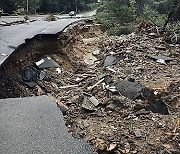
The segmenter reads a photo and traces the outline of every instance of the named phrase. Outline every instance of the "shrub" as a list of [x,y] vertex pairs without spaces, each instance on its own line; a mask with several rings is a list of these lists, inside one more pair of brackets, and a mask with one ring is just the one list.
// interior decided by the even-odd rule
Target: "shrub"
[[101,12],[103,13],[98,13],[100,14],[96,15],[96,21],[101,24],[102,24],[102,27],[106,30],[113,26],[113,23],[111,18],[109,14],[107,13]]
[[130,26],[116,26],[114,27],[113,27],[107,30],[107,34],[110,35],[115,35],[119,36],[123,34],[128,35],[126,34],[130,34],[132,32],[132,28],[131,30]]
[[106,30],[109,35],[114,35],[129,34],[131,31],[132,30],[128,27],[130,26],[123,26],[125,25],[129,25],[127,24],[131,22],[136,18],[134,17],[135,11],[134,7],[128,4],[127,1],[123,0],[125,1],[122,0],[121,3],[117,0],[113,0],[107,2],[102,6],[99,8],[96,17],[96,21],[101,24],[102,24],[102,27]]
[[133,7],[131,6],[126,5],[128,4],[124,4],[116,3],[115,1],[111,1],[107,3],[107,8],[109,11],[111,15],[111,16],[115,17],[117,21],[123,23],[130,22],[134,20],[134,13],[135,11]]
[[161,27],[164,23],[166,19],[166,16],[163,14],[158,13],[158,12],[153,10],[147,5],[146,5],[143,10],[143,14],[139,17],[138,16],[136,20],[138,23],[144,20],[150,20],[157,24],[157,25],[161,25]]

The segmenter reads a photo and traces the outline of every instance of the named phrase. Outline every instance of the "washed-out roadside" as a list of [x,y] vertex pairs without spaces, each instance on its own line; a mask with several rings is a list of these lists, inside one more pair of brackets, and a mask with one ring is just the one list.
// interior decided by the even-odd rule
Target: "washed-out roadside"
[[[73,25],[60,35],[36,38],[26,43],[12,59],[3,66],[2,72],[12,78],[18,86],[11,87],[18,87],[17,92],[19,96],[30,96],[47,95],[55,100],[63,112],[69,131],[77,138],[82,138],[90,142],[96,149],[100,153],[155,153],[159,151],[164,152],[179,152],[179,146],[179,77],[179,45],[167,44],[156,32],[152,27],[139,27],[150,31],[138,32],[119,37],[109,37],[101,31],[100,25],[94,24],[90,21],[78,23]],[[22,51],[26,51],[27,55],[21,55]],[[10,94],[11,88],[6,94]],[[8,83],[6,89],[8,89]]]

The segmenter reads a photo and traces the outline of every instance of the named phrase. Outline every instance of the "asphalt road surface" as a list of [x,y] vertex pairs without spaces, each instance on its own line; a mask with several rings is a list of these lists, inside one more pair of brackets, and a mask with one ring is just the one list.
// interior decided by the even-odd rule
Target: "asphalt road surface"
[[50,22],[41,20],[40,19],[34,22],[28,23],[30,24],[24,23],[26,24],[21,24],[9,26],[1,26],[0,29],[0,66],[6,58],[17,48],[20,44],[25,43],[25,39],[29,38],[33,38],[35,35],[40,34],[55,34],[62,31],[66,26],[76,21],[81,20],[83,19],[79,18],[69,18],[65,19],[64,20],[65,16],[62,16],[60,20]]
[[0,154],[97,154],[92,148],[92,147],[83,141],[73,138],[68,132],[64,122],[62,113],[57,107],[55,102],[46,96],[38,96],[40,97],[22,98],[8,99],[0,100]]

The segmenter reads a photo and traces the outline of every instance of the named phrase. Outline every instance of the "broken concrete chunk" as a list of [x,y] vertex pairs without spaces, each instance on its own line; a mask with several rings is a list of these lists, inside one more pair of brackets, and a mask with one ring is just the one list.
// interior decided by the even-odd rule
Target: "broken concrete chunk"
[[95,111],[95,109],[99,104],[100,103],[95,97],[90,95],[91,94],[83,93],[85,96],[83,100],[82,107],[83,108],[90,111]]
[[141,95],[141,91],[146,87],[144,86],[139,83],[135,81],[136,82],[132,82],[128,80],[122,80],[124,81],[120,81],[115,84],[116,88],[121,94],[130,99],[135,100],[137,97]]
[[27,68],[23,70],[22,76],[23,80],[29,82],[30,81],[34,81],[35,80],[37,76],[37,72],[35,70],[28,68]]
[[90,102],[86,96],[83,101],[82,108],[83,108],[90,111],[95,111],[95,105],[94,107],[93,103]]
[[29,88],[33,88],[38,84],[34,81],[29,81],[31,82],[24,82]]
[[159,59],[155,61],[162,64],[165,64],[165,60],[163,59]]
[[49,57],[45,57],[47,58],[44,58],[36,62],[35,61],[36,66],[40,69],[49,68],[59,68],[60,67],[59,64],[58,64],[53,60]]
[[42,80],[46,77],[46,73],[43,71],[41,71],[39,75],[39,79]]
[[164,60],[164,62],[169,61],[171,61],[175,59],[170,57],[159,55],[160,56],[149,55],[149,57],[157,61],[158,59],[158,61],[162,60],[160,61]]
[[151,111],[155,113],[159,113],[164,115],[168,115],[169,114],[169,110],[167,106],[163,101],[159,100],[156,101],[151,103],[146,109],[146,110]]
[[104,67],[109,66],[115,64],[119,61],[125,58],[123,57],[125,56],[119,55],[117,56],[113,55],[115,56],[111,55],[109,56],[107,56],[104,61]]
[[92,97],[88,97],[88,100],[92,101],[90,102],[93,103],[94,106],[98,106],[99,105],[99,101],[93,96]]

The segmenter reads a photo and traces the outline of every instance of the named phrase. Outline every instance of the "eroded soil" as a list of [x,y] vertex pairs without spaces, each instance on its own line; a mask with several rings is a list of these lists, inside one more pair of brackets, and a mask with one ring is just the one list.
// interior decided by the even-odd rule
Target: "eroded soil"
[[[19,83],[21,87],[21,96],[30,96],[48,94],[69,108],[64,116],[68,128],[72,135],[78,138],[82,138],[92,144],[98,152],[106,154],[111,153],[115,154],[124,153],[165,153],[180,153],[180,98],[180,91],[179,87],[180,83],[179,50],[179,45],[167,44],[163,39],[153,28],[153,24],[149,27],[138,27],[138,31],[127,36],[115,37],[109,37],[101,31],[99,25],[93,24],[77,25],[75,29],[70,29],[68,32],[69,43],[61,49],[61,53],[57,52],[48,55],[58,63],[61,67],[61,74],[53,69],[44,69],[43,71],[47,73],[46,78],[42,81],[38,81],[38,86],[32,89],[23,84],[23,82]],[[137,81],[146,87],[149,91],[142,92],[138,98],[132,100],[122,95],[118,91],[113,92],[108,88],[125,79]],[[148,112],[145,110],[148,105],[156,102],[156,100],[163,101],[168,108],[169,114],[165,115],[158,113]],[[88,95],[94,96],[101,103],[90,111],[83,108],[82,105],[84,100]],[[122,55],[124,58],[113,65],[106,67],[102,66],[107,55]],[[151,55],[164,55],[174,58],[171,62],[159,63],[148,56]],[[110,77],[110,81],[105,83],[105,79],[93,88],[91,87],[105,76]],[[65,86],[73,86],[69,88]]]

